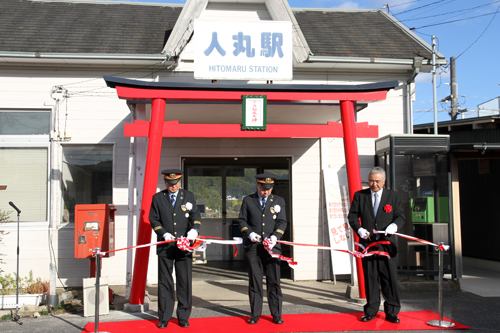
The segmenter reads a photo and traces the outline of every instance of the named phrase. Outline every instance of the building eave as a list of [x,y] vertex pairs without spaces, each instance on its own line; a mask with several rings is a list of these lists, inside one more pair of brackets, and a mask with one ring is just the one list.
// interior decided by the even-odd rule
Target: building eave
[[152,65],[156,64],[161,65],[170,65],[175,63],[173,62],[166,61],[164,54],[119,54],[83,53],[62,53],[40,52],[20,52],[0,51],[0,64],[14,64],[18,63],[39,64],[90,64],[88,63],[106,65],[110,64],[119,65],[127,65],[148,64]]
[[[336,56],[332,57],[328,56],[309,56],[307,61],[303,63],[295,63],[294,65],[295,69],[321,69],[361,71],[389,71],[395,73],[399,72],[404,74],[414,71],[414,67],[415,59],[380,58],[366,57],[342,57]],[[432,69],[432,64],[430,59],[422,59],[422,64],[419,68],[419,72],[430,72]],[[436,65],[439,66],[447,64],[446,59],[439,59]]]

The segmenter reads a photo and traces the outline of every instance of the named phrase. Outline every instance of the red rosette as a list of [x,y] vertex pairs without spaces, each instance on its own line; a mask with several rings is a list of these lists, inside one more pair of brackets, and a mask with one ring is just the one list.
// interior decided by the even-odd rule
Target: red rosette
[[392,206],[388,204],[384,206],[384,211],[387,213],[391,213],[392,211]]

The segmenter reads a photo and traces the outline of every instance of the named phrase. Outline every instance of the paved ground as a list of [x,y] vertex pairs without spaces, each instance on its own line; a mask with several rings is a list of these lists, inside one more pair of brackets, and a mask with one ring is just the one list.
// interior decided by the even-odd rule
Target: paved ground
[[[500,307],[500,298],[498,294],[500,282],[500,273],[469,269],[462,281],[464,291],[453,291],[456,284],[451,282],[444,283],[447,288],[443,295],[443,315],[472,328],[471,332],[500,332],[500,317],[497,312]],[[246,274],[240,270],[230,272],[214,267],[198,265],[193,284],[193,306],[192,318],[199,318],[217,316],[249,316]],[[314,281],[300,282],[284,279],[282,283],[284,298],[284,314],[307,313],[323,313],[362,312],[362,303],[344,297],[348,285],[347,281],[339,281],[335,286],[331,281],[325,282]],[[21,318],[22,325],[12,321],[0,322],[0,332],[57,332],[80,333],[88,322],[94,322],[94,317],[83,317],[83,313],[58,315],[38,318]],[[427,281],[423,279],[402,277],[402,311],[411,311],[430,310],[438,312],[438,302],[437,281]],[[150,310],[145,313],[127,313],[123,311],[125,288],[121,286],[113,286],[116,296],[109,315],[99,317],[100,322],[145,319],[157,319],[156,286],[148,286],[147,290],[149,294],[145,301],[149,303]],[[263,314],[268,315],[269,311],[265,305]],[[332,327],[332,333],[336,328]]]

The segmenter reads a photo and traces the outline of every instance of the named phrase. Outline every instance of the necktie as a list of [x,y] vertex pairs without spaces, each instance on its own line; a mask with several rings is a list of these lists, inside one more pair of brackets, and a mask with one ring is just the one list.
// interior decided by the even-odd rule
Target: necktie
[[171,194],[171,200],[172,206],[175,206],[175,195],[173,194]]
[[262,210],[264,211],[266,203],[266,199],[264,197],[262,200]]
[[374,215],[377,216],[377,214],[379,206],[379,195],[378,193],[374,193]]

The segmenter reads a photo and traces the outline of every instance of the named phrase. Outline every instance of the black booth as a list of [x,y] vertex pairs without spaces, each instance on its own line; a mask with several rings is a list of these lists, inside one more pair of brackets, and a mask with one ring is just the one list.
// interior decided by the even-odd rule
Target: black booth
[[[453,246],[452,234],[450,173],[449,168],[448,155],[450,144],[448,135],[389,135],[375,140],[376,158],[375,164],[383,168],[386,172],[386,187],[398,192],[401,198],[406,220],[404,227],[397,232],[429,241],[436,244],[440,242]],[[437,278],[438,274],[438,252],[433,247],[419,242],[398,237],[398,273],[409,275],[424,275]],[[444,255],[444,273],[452,273],[453,261],[449,254],[453,251],[446,251]]]

